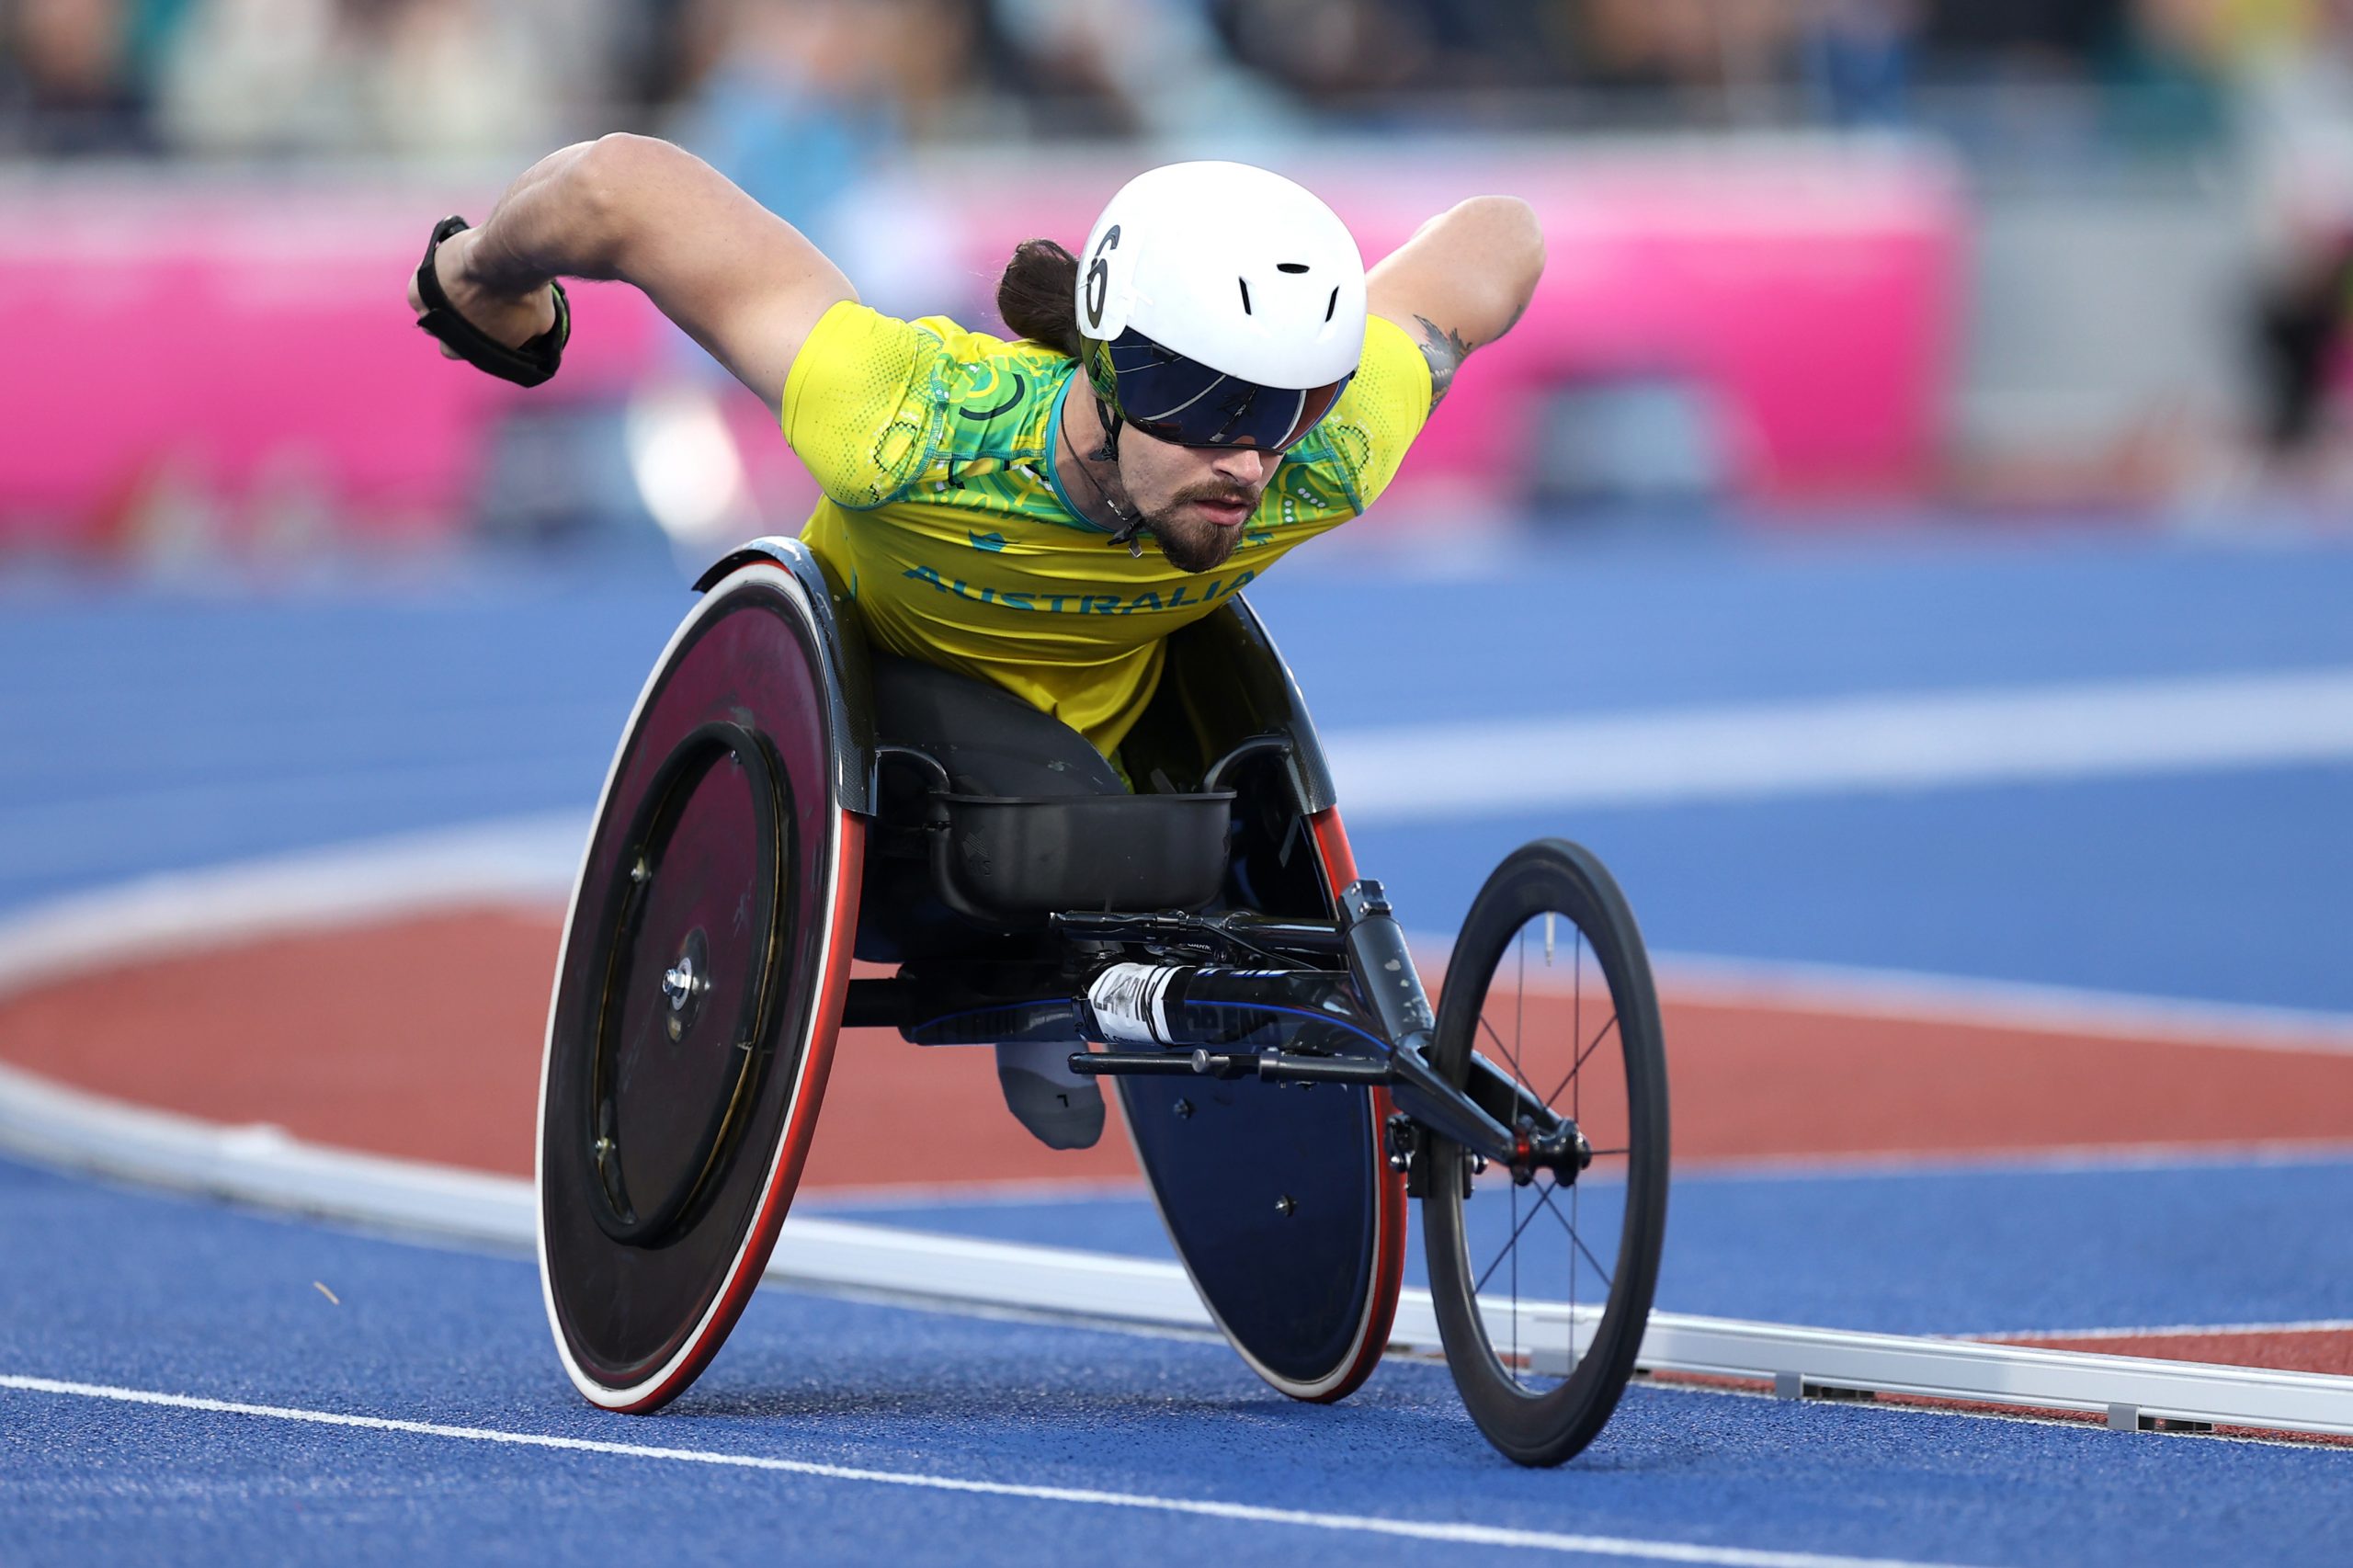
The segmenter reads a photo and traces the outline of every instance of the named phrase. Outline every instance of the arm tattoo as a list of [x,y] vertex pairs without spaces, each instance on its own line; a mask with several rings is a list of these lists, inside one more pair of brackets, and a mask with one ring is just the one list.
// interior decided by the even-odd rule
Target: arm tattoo
[[1420,348],[1429,367],[1431,377],[1431,409],[1435,409],[1449,389],[1456,370],[1473,347],[1456,332],[1440,328],[1427,318],[1417,315],[1415,319],[1422,329],[1423,338]]

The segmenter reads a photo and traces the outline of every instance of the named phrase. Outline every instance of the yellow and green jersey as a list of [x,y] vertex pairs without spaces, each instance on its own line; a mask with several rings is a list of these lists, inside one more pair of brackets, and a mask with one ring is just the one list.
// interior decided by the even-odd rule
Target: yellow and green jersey
[[1234,552],[1216,570],[1183,573],[1149,543],[1136,558],[1075,507],[1054,474],[1055,442],[1075,362],[1044,346],[972,333],[941,316],[902,322],[847,301],[825,312],[796,358],[782,394],[782,431],[824,493],[802,536],[858,600],[870,638],[882,649],[994,681],[1079,730],[1107,756],[1116,749],[1156,688],[1165,637],[1240,590],[1296,545],[1362,513],[1390,483],[1429,410],[1430,376],[1423,357],[1401,327],[1371,317],[1360,369],[1326,421],[1284,457]]

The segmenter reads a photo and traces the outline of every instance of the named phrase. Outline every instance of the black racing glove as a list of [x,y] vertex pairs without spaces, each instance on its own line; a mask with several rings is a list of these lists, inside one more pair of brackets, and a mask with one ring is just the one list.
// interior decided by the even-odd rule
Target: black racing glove
[[570,322],[567,297],[560,282],[552,284],[555,323],[550,330],[517,347],[507,347],[482,332],[455,310],[438,281],[435,258],[441,242],[471,226],[460,217],[452,214],[434,228],[416,276],[417,292],[426,308],[416,324],[479,369],[528,388],[547,381],[557,370],[569,336]]

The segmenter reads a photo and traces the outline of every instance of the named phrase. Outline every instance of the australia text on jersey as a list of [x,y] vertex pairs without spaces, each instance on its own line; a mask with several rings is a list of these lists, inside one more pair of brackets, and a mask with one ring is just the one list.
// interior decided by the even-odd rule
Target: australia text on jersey
[[1126,599],[1116,594],[1050,594],[1035,591],[1001,591],[987,585],[970,585],[961,578],[947,577],[929,565],[917,565],[903,571],[902,577],[927,583],[936,590],[972,602],[1021,611],[1069,614],[1130,614],[1138,611],[1162,611],[1211,604],[1245,587],[1257,574],[1252,569],[1242,570],[1230,583],[1222,578],[1211,578],[1198,597],[1191,596],[1192,585],[1181,583],[1165,598],[1158,592],[1147,590]]

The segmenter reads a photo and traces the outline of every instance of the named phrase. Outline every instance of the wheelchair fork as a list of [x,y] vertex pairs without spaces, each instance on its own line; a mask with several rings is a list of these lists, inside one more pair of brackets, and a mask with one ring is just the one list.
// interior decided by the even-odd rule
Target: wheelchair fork
[[1350,968],[1359,992],[1375,1012],[1388,1042],[1392,1096],[1403,1114],[1473,1153],[1506,1165],[1523,1184],[1540,1168],[1552,1170],[1563,1182],[1572,1182],[1591,1159],[1591,1148],[1573,1121],[1561,1118],[1476,1051],[1471,1051],[1466,1085],[1460,1089],[1446,1082],[1428,1060],[1436,1022],[1392,907],[1380,882],[1361,879],[1342,891],[1339,901]]

